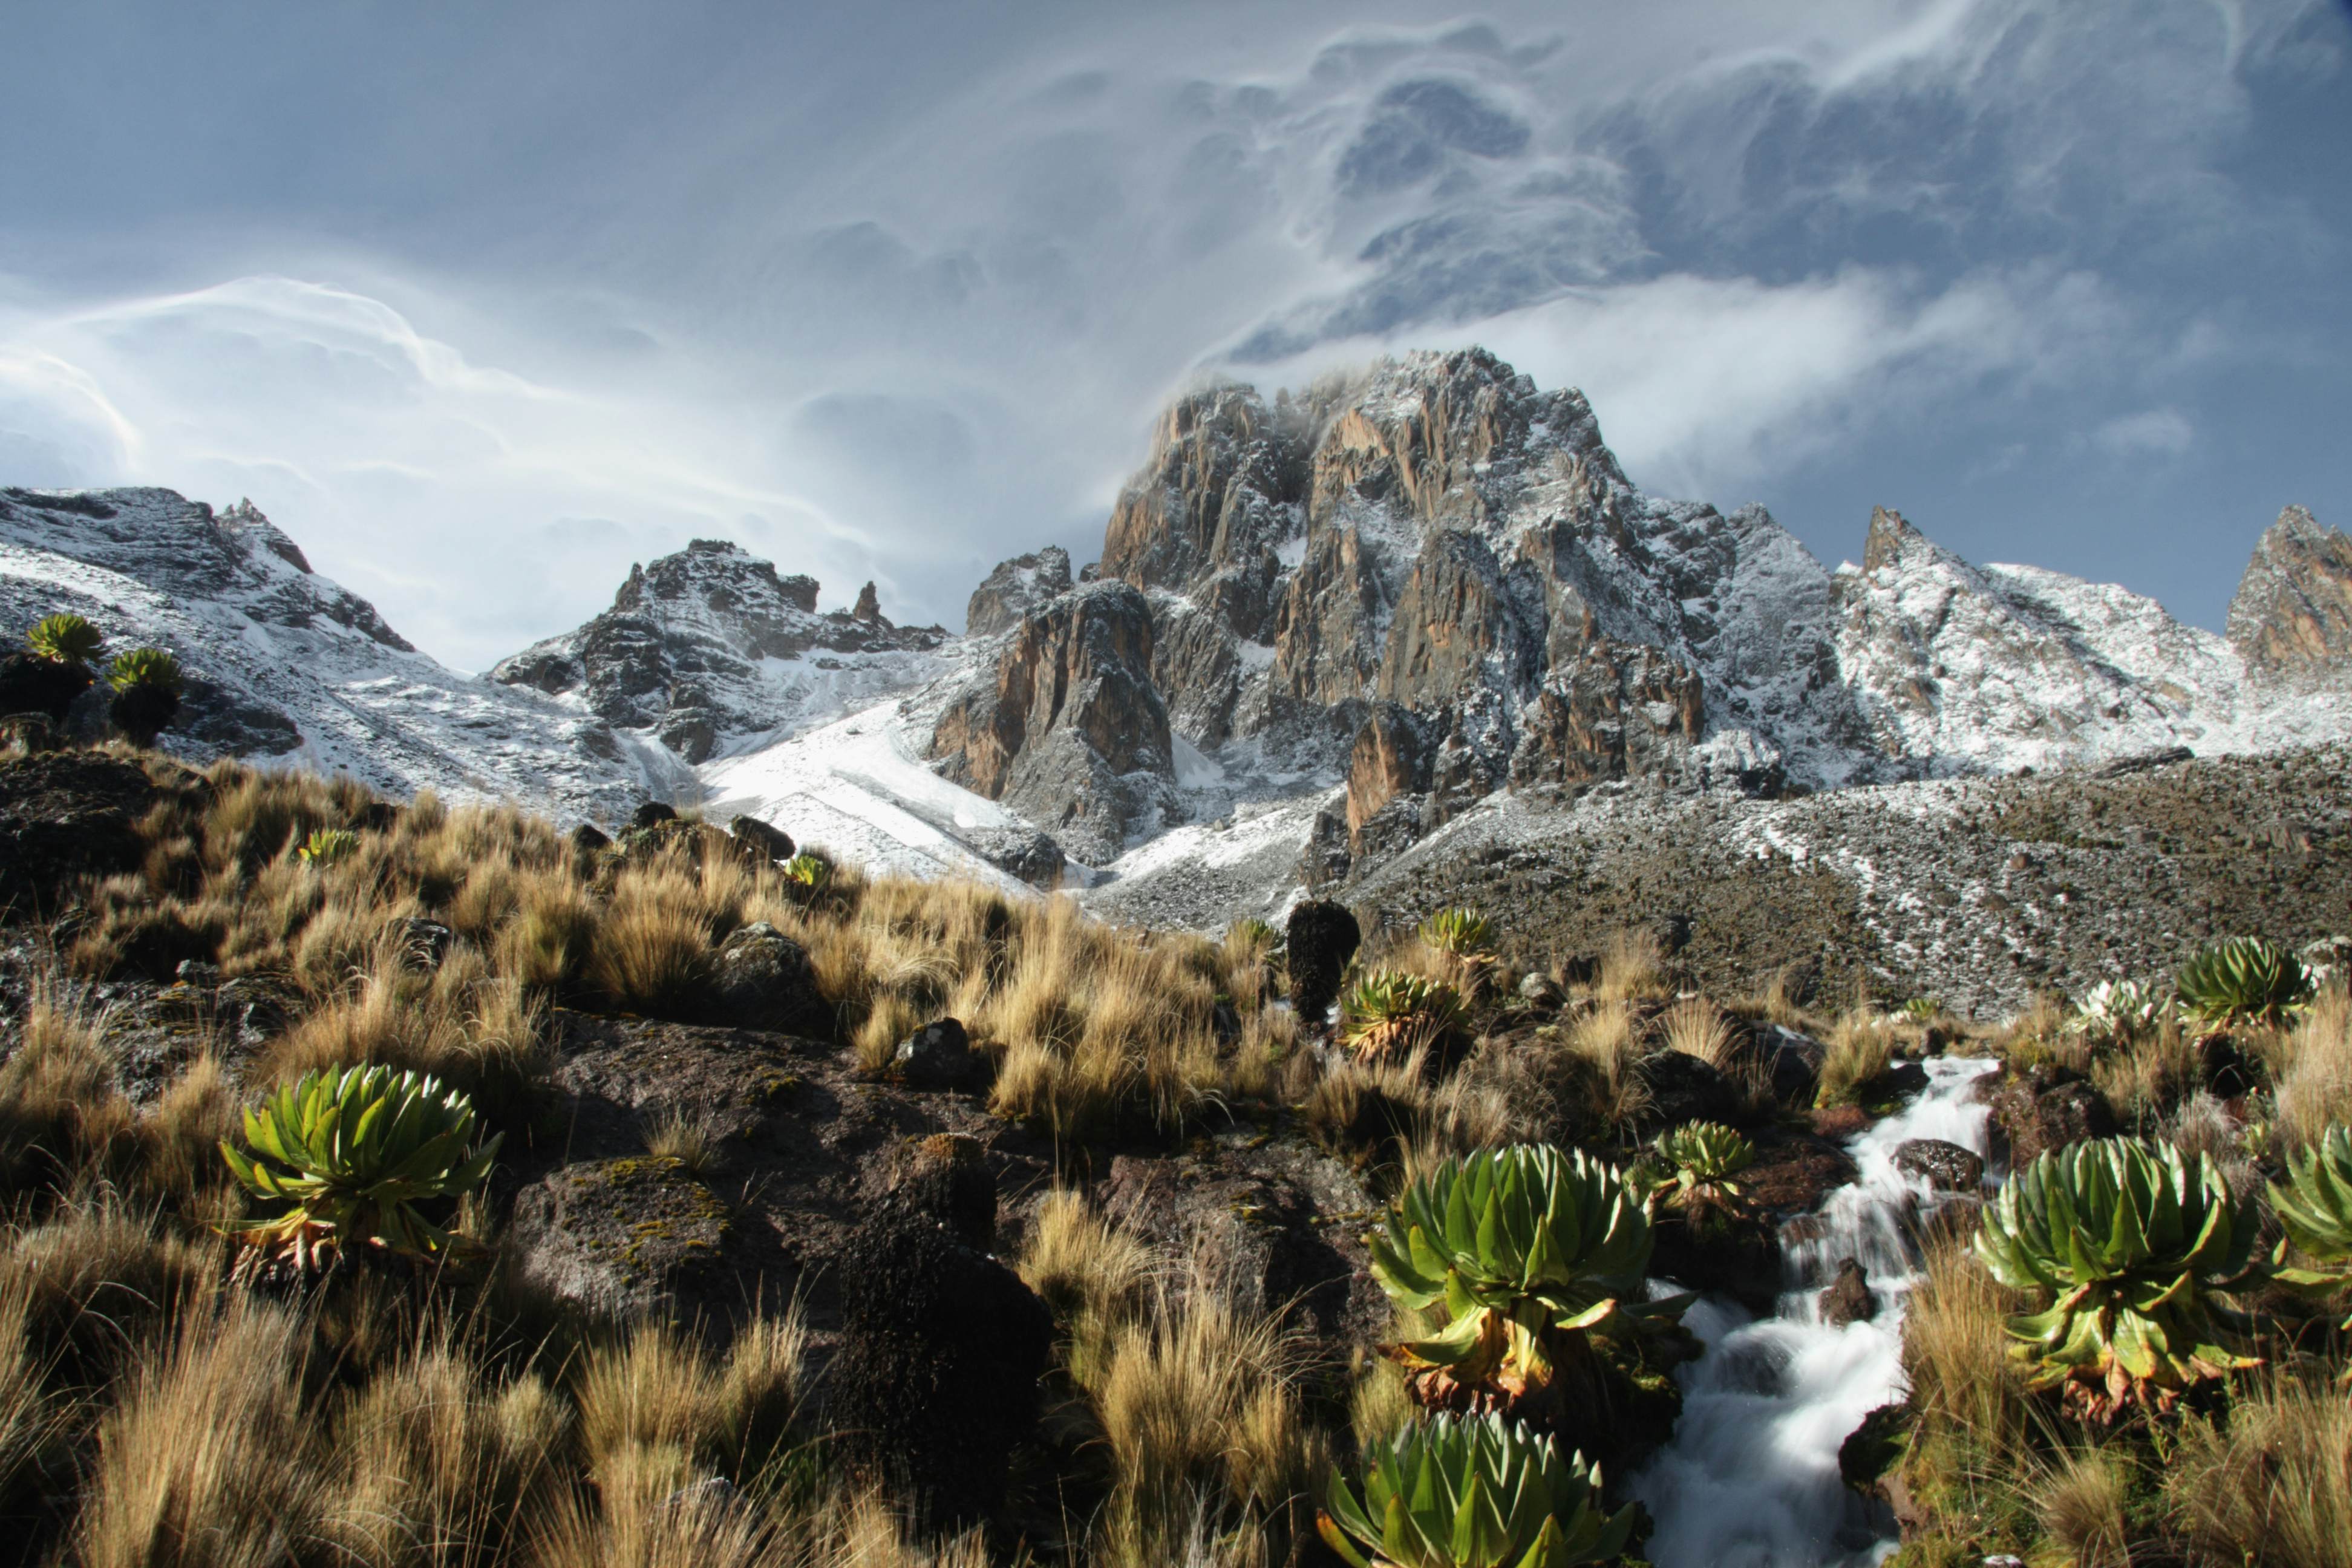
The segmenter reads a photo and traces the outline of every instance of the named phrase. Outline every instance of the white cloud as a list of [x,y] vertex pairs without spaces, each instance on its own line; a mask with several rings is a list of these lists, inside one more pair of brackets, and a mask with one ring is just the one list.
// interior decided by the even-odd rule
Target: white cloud
[[2090,434],[2091,444],[2116,458],[2178,457],[2189,451],[2194,443],[2195,430],[2189,419],[2178,409],[2168,407],[2142,411],[2105,420]]

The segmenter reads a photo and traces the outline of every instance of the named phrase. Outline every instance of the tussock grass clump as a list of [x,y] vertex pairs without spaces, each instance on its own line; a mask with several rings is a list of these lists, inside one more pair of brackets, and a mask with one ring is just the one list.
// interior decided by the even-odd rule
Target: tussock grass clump
[[2290,1150],[2316,1146],[2330,1125],[2352,1125],[2352,998],[2340,977],[2325,986],[2290,1029],[2260,1033],[2253,1037],[2256,1050],[2269,1070],[2274,1091],[2274,1125],[2283,1145]]
[[1816,1105],[1825,1109],[1862,1103],[1868,1092],[1884,1078],[1892,1063],[1895,1037],[1892,1026],[1865,1005],[1857,1005],[1842,1015],[1829,1035],[1816,1093]]
[[1328,1463],[1321,1435],[1305,1422],[1291,1378],[1295,1350],[1272,1319],[1242,1314],[1209,1289],[1194,1289],[1179,1306],[1164,1306],[1154,1321],[1131,1324],[1114,1338],[1089,1395],[1112,1463],[1113,1490],[1097,1534],[1097,1562],[1140,1568],[1182,1560],[1189,1536],[1214,1539],[1276,1530],[1287,1536],[1304,1522],[1306,1499]]
[[2166,1490],[2195,1544],[2220,1561],[2256,1561],[2289,1568],[2348,1568],[2352,1561],[2352,1387],[2284,1369],[2273,1369],[2239,1382],[2225,1415],[2193,1417],[2184,1424],[2166,1479]]

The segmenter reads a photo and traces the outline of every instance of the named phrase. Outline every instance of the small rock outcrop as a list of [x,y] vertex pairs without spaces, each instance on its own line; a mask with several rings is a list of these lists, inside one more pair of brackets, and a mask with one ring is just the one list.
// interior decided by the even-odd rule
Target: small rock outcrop
[[833,1034],[833,1011],[820,991],[806,950],[767,922],[759,921],[733,931],[720,946],[713,961],[711,990],[717,1015],[724,1021],[803,1037],[827,1039]]
[[138,764],[102,753],[50,750],[0,763],[0,909],[47,912],[70,884],[87,876],[103,876],[136,868],[145,849],[136,826],[161,793]]
[[729,831],[735,839],[747,846],[757,858],[772,863],[780,863],[793,858],[797,847],[788,834],[761,819],[746,815],[737,815],[730,820]]
[[983,795],[1003,801],[1091,863],[1115,858],[1134,833],[1172,805],[1172,742],[1164,706],[1150,679],[1153,622],[1143,595],[1124,583],[1081,585],[1028,614],[1009,636],[993,668],[983,672],[950,702],[935,727],[929,750],[948,776]]
[[1311,1027],[1320,1025],[1337,1000],[1347,964],[1362,942],[1360,925],[1347,907],[1328,900],[1310,900],[1299,902],[1289,914],[1286,932],[1286,962],[1290,981],[1292,1006],[1302,1022]]
[[1990,1130],[1997,1139],[2005,1141],[2011,1167],[2021,1166],[2046,1151],[2116,1134],[2119,1130],[2111,1108],[2092,1084],[2066,1069],[2046,1065],[1989,1080],[1984,1095],[1991,1109]]
[[1819,1307],[1823,1321],[1841,1328],[1856,1321],[1869,1321],[1876,1316],[1878,1305],[1868,1283],[1866,1273],[1857,1259],[1850,1257],[1841,1259],[1834,1280],[1820,1293]]
[[984,1063],[971,1052],[968,1032],[960,1019],[947,1017],[929,1023],[897,1046],[893,1059],[893,1073],[910,1087],[929,1089],[971,1088],[984,1072]]
[[2255,671],[2277,679],[2302,682],[2342,674],[2352,666],[2352,539],[2337,529],[2322,526],[2305,508],[2290,505],[2261,537],[2227,612],[2226,634]]
[[968,605],[966,634],[971,637],[989,637],[1012,629],[1037,609],[1071,590],[1074,585],[1068,552],[1061,547],[1049,545],[1035,552],[1019,556],[999,563],[972,593]]
[[986,1518],[1003,1504],[1011,1453],[1036,1426],[1039,1379],[1050,1359],[1052,1313],[1012,1270],[986,1253],[994,1232],[994,1184],[968,1139],[927,1139],[921,1157],[874,1211],[841,1260],[842,1348],[829,1373],[827,1411],[840,1450],[853,1471],[897,1495],[926,1529],[951,1528]]
[[1924,1180],[1936,1191],[1943,1193],[1976,1193],[1981,1189],[1985,1163],[1980,1156],[1960,1145],[1938,1139],[1921,1138],[1906,1141],[1895,1149],[1892,1158],[1896,1169],[1906,1175]]

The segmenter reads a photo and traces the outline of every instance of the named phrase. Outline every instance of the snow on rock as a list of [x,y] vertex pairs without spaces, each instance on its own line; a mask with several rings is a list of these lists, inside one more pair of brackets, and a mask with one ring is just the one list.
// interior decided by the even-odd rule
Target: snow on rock
[[296,544],[247,503],[220,512],[160,488],[53,492],[0,489],[0,630],[12,643],[44,615],[72,610],[97,624],[111,647],[156,645],[179,656],[188,680],[181,718],[162,737],[165,748],[197,760],[232,753],[350,774],[397,796],[429,788],[451,798],[508,800],[560,815],[616,820],[649,794],[667,794],[684,773],[672,760],[615,733],[601,721],[535,695],[451,671],[409,646],[362,600],[311,571]]

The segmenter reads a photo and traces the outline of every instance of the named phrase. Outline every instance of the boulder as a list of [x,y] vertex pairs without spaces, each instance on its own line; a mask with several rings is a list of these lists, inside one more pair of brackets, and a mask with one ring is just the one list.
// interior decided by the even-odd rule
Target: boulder
[[2110,1108],[2095,1089],[2076,1072],[2044,1063],[2023,1071],[1988,1078],[1979,1092],[1991,1106],[1990,1131],[1999,1153],[2004,1144],[2010,1163],[2021,1166],[2046,1151],[2084,1141],[2115,1135],[2120,1130]]
[[1646,1126],[1666,1128],[1695,1121],[1729,1122],[1742,1116],[1744,1100],[1736,1085],[1711,1063],[1685,1052],[1669,1049],[1654,1052],[1641,1062],[1639,1071],[1650,1095],[1644,1120]]
[[[828,1374],[826,1409],[837,1453],[853,1477],[890,1492],[926,1531],[955,1528],[986,1519],[1004,1503],[1011,1455],[1036,1427],[1039,1380],[1049,1362],[1055,1328],[1050,1311],[1011,1269],[975,1246],[970,1186],[949,1177],[937,1182],[905,1182],[875,1206],[840,1258],[842,1345]],[[986,1192],[989,1230],[993,1231],[993,1184]]]
[[510,1234],[520,1276],[531,1285],[600,1317],[619,1321],[647,1312],[690,1314],[706,1304],[728,1310],[738,1280],[733,1265],[739,1244],[739,1218],[723,1198],[677,1159],[633,1154],[615,1158],[577,1161],[558,1167],[516,1194]]
[[1777,1024],[1767,1023],[1757,1026],[1755,1037],[1758,1053],[1766,1068],[1773,1094],[1785,1107],[1811,1108],[1817,1090],[1821,1068],[1826,1057],[1826,1046],[1805,1035]]
[[648,801],[640,805],[632,815],[631,826],[639,829],[651,828],[658,825],[677,821],[679,816],[672,805],[659,801]]
[[947,1016],[926,1026],[898,1046],[893,1058],[893,1074],[910,1087],[930,1089],[971,1088],[984,1074],[986,1063],[971,1050],[968,1033],[960,1020]]
[[766,921],[758,921],[738,929],[719,948],[712,967],[713,1011],[725,1021],[784,1033],[828,1039],[834,1032],[834,1011],[820,991],[806,950]]
[[612,837],[592,824],[583,823],[575,826],[568,837],[575,853],[584,856],[592,855],[611,846],[613,842]]
[[1311,1027],[1321,1025],[1338,997],[1346,966],[1362,942],[1360,925],[1346,907],[1329,900],[1302,900],[1290,912],[1286,925],[1286,965],[1290,980],[1292,1005],[1302,1022]]
[[1535,1011],[1548,1013],[1556,1011],[1564,1004],[1565,994],[1559,985],[1544,973],[1532,972],[1520,978],[1516,993],[1522,1003]]
[[1360,1238],[1341,1217],[1371,1210],[1372,1200],[1355,1173],[1336,1158],[1302,1151],[1243,1162],[1219,1148],[1202,1156],[1161,1157],[1123,1155],[1114,1158],[1099,1193],[1104,1213],[1156,1248],[1188,1289],[1208,1289],[1246,1311],[1283,1315],[1323,1342],[1368,1346],[1390,1323],[1386,1300],[1372,1280]]
[[795,852],[795,844],[789,835],[761,819],[746,815],[737,815],[729,825],[731,836],[743,844],[758,858],[771,863],[779,863],[791,859]]
[[1858,1259],[1849,1257],[1841,1260],[1834,1280],[1820,1293],[1818,1304],[1823,1322],[1838,1327],[1874,1319],[1879,1306],[1869,1286],[1866,1275]]
[[1050,835],[1026,826],[1015,825],[992,828],[975,828],[968,832],[965,839],[973,850],[1000,869],[1032,887],[1052,891],[1061,885],[1067,861],[1063,848]]
[[1940,1139],[1920,1138],[1906,1141],[1896,1147],[1892,1157],[1895,1167],[1906,1175],[1925,1180],[1936,1191],[1945,1193],[1976,1193],[1981,1189],[1985,1165],[1981,1157],[1962,1146]]
[[57,750],[63,741],[58,725],[44,712],[21,712],[0,716],[0,749],[12,749],[27,753]]

